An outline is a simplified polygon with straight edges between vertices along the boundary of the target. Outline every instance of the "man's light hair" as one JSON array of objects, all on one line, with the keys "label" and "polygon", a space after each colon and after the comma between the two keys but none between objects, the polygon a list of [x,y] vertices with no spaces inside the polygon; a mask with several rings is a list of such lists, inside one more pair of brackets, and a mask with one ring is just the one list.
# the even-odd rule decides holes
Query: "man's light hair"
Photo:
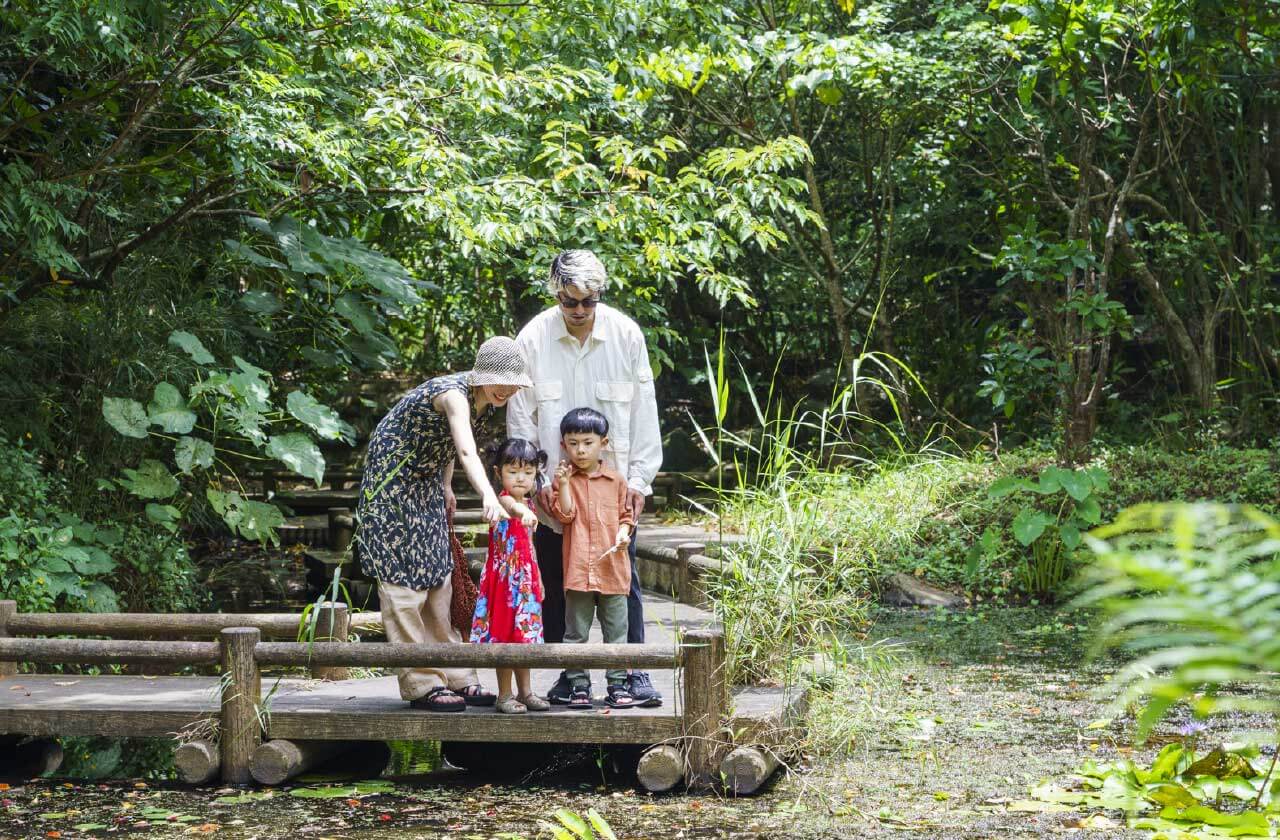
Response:
[{"label": "man's light hair", "polygon": [[594,253],[588,250],[577,249],[563,251],[553,259],[546,283],[547,290],[554,296],[567,286],[573,286],[588,294],[603,294],[608,285],[608,277],[604,266]]}]

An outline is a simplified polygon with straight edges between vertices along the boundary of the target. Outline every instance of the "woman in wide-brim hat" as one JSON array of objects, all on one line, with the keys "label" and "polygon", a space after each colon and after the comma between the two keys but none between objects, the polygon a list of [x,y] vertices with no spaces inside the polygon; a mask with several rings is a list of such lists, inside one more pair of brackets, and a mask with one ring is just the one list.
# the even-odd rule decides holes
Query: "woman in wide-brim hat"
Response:
[{"label": "woman in wide-brim hat", "polygon": [[[357,548],[363,570],[377,581],[384,628],[389,642],[463,642],[450,621],[452,559],[449,532],[455,505],[451,485],[455,462],[460,462],[469,482],[481,498],[485,518],[490,524],[507,517],[488,479],[474,440],[473,425],[495,408],[503,406],[520,388],[531,386],[524,354],[510,337],[494,337],[480,347],[472,370],[429,379],[404,396],[378,424],[370,438],[358,503]],[[474,669],[416,668],[398,671],[401,697],[416,707],[439,711],[463,711],[466,705],[493,705],[495,697],[481,687]]]}]

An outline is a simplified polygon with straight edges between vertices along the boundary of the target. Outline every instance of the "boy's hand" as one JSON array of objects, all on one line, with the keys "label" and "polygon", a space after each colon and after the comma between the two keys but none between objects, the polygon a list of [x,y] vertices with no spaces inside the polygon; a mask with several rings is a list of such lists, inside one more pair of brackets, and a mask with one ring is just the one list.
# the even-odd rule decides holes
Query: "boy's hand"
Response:
[{"label": "boy's hand", "polygon": [[624,525],[619,528],[615,542],[614,551],[620,550],[629,546],[630,540],[630,532],[628,527]]},{"label": "boy's hand", "polygon": [[554,474],[554,480],[558,485],[562,485],[568,481],[573,469],[572,463],[563,459],[558,464]]}]

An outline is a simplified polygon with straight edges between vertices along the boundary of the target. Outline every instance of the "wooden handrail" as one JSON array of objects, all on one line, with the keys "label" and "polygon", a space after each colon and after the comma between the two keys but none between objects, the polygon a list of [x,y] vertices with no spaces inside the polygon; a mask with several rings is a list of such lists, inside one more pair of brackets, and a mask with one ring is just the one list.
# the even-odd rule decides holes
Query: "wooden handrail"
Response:
[{"label": "wooden handrail", "polygon": [[[236,614],[232,613],[168,614],[128,613],[14,613],[7,621],[6,628],[9,636],[62,635],[82,635],[116,637],[146,636],[167,638],[216,637],[221,630],[233,627],[256,627],[264,636],[278,638],[297,638],[300,627],[300,615],[287,613]],[[377,612],[351,613],[350,626],[356,633],[381,623],[381,614]]]},{"label": "wooden handrail", "polygon": [[161,642],[100,640],[0,638],[0,661],[17,661],[44,664],[144,664],[199,665],[216,664],[219,660],[219,645],[215,642],[192,642],[170,641]]},{"label": "wooden handrail", "polygon": [[361,666],[366,667],[421,667],[426,665],[454,668],[618,668],[622,667],[675,668],[683,662],[680,648],[674,645],[590,644],[564,644],[542,645],[512,644],[306,643],[265,643],[255,645],[255,659],[261,665]]}]

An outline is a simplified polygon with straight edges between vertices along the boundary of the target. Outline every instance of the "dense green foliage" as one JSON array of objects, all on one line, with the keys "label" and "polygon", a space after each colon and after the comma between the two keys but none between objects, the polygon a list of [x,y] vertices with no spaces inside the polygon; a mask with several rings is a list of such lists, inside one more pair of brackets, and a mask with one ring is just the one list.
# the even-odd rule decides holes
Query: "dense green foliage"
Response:
[{"label": "dense green foliage", "polygon": [[66,481],[45,471],[29,447],[12,443],[0,435],[0,509],[5,512],[0,521],[0,599],[16,599],[19,610],[35,612],[63,609],[75,611],[148,611],[161,603],[173,611],[198,606],[200,598],[184,543],[176,535],[157,531],[129,517],[103,523],[87,520],[70,508]]},{"label": "dense green foliage", "polygon": [[[1273,446],[1280,412],[1280,289],[1274,281],[1280,199],[1280,22],[1273,4],[1195,0],[815,3],[521,3],[227,0],[15,0],[0,7],[0,432],[30,443],[34,468],[63,480],[61,511],[84,522],[129,522],[154,542],[218,523],[243,537],[268,539],[279,512],[248,498],[245,475],[273,464],[314,480],[334,454],[343,459],[380,406],[361,389],[390,371],[411,377],[466,365],[482,337],[513,330],[547,302],[537,283],[557,249],[592,247],[614,276],[609,296],[646,328],[670,426],[707,413],[702,345],[721,341],[736,376],[710,411],[722,428],[756,422],[742,383],[774,379],[773,400],[801,412],[858,380],[846,397],[871,424],[854,451],[867,460],[945,438],[962,450],[1048,440],[1058,461],[1106,468],[1111,488],[1095,487],[1103,514],[1125,497],[1123,473],[1105,462],[1135,443],[1150,467],[1148,485],[1179,495],[1184,466],[1149,450]],[[1094,509],[1081,498],[1053,510],[1021,504],[1022,521],[987,494],[992,461],[929,458],[861,476],[847,492],[841,476],[822,478],[814,497],[862,493],[882,476],[931,469],[974,491],[937,539],[884,545],[858,534],[858,563],[913,563],[980,590],[1035,590],[1034,569],[1053,579]],[[110,550],[88,528],[60,549],[61,519],[25,513],[22,550],[79,568],[66,550]],[[1008,580],[1014,541],[1038,525],[1035,566]],[[57,583],[38,597],[72,607],[84,596]],[[123,573],[82,563],[88,583]],[[893,522],[916,523],[913,496]],[[1226,469],[1210,456],[1197,482]],[[923,514],[924,534],[942,527]]]}]

